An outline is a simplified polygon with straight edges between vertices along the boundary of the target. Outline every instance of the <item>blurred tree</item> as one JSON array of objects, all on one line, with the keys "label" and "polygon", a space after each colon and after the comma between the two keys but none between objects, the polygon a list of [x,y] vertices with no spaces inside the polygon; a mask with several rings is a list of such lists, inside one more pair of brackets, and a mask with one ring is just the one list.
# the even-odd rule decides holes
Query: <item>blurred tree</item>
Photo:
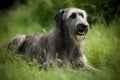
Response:
[{"label": "blurred tree", "polygon": [[14,1],[15,0],[1,0],[0,3],[0,9],[4,9],[8,8],[13,5]]},{"label": "blurred tree", "polygon": [[[60,9],[73,6],[73,2],[72,4],[71,0],[64,0],[66,1],[62,0],[35,0],[37,1],[33,4],[34,6],[32,7],[34,7],[33,12],[34,17],[42,24],[44,25],[48,25],[48,23],[51,23],[51,18],[53,18],[55,13]],[[34,5],[35,3],[37,5]]]},{"label": "blurred tree", "polygon": [[72,0],[75,5],[76,6],[80,8],[82,8],[86,10],[87,10],[88,14],[88,18],[90,23],[101,22],[105,23],[105,24],[109,25],[109,23],[113,20],[117,18],[119,18],[120,14],[120,2],[117,0]]},{"label": "blurred tree", "polygon": [[56,11],[62,8],[71,7],[76,7],[81,8],[86,10],[88,14],[88,20],[90,24],[97,22],[98,22],[102,23],[100,22],[107,24],[108,26],[110,22],[115,19],[119,17],[120,15],[119,16],[120,12],[120,4],[119,4],[120,2],[117,0],[64,0],[66,1],[60,0],[36,0],[34,7],[33,13],[34,17],[36,17],[40,23],[44,24],[44,25],[50,22],[51,22],[51,18],[55,15],[52,14],[55,14]]},{"label": "blurred tree", "polygon": [[[51,22],[51,18],[53,18],[55,13],[60,9],[68,7],[76,7],[81,8],[86,10],[88,14],[88,20],[90,24],[97,22],[101,22],[107,24],[107,25],[113,20],[119,18],[120,14],[120,1],[116,0],[2,0],[0,3],[0,9],[5,9],[3,10],[7,9],[12,8],[10,7],[15,8],[17,4],[18,5],[19,5],[23,4],[29,8],[31,15],[29,14],[27,14],[31,16],[27,17],[28,18],[30,19],[24,19],[26,20],[32,20],[37,21],[41,24],[43,25],[47,25],[53,21],[53,19]],[[17,9],[15,10],[19,9],[17,5]],[[25,21],[27,22],[29,21]]]},{"label": "blurred tree", "polygon": [[4,10],[9,9],[15,5],[15,3],[25,4],[29,1],[27,0],[1,0],[0,3],[0,11],[1,9]]}]

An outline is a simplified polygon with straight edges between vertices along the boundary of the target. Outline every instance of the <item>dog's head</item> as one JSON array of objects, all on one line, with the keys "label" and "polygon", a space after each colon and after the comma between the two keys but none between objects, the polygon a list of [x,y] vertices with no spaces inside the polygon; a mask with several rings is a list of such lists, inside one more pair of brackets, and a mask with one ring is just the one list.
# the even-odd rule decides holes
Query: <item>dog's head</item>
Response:
[{"label": "dog's head", "polygon": [[54,18],[56,22],[57,27],[67,27],[68,30],[71,37],[72,39],[73,37],[73,35],[75,40],[80,40],[84,39],[85,35],[88,31],[89,23],[88,25],[87,19],[87,15],[85,11],[77,8],[65,8],[67,9],[62,9],[59,11],[57,13]]}]

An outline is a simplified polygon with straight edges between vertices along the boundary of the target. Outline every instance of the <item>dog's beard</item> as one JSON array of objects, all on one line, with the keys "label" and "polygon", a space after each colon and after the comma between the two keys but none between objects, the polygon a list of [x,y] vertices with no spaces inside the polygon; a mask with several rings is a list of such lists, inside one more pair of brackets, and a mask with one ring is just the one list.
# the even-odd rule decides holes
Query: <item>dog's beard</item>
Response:
[{"label": "dog's beard", "polygon": [[84,40],[86,33],[87,35],[88,28],[84,29],[86,30],[77,30],[76,28],[75,35],[77,40]]},{"label": "dog's beard", "polygon": [[84,40],[85,34],[78,34],[80,35],[77,34],[73,31],[74,32],[70,32],[70,37],[73,42],[76,41],[74,42],[79,41],[80,41]]},{"label": "dog's beard", "polygon": [[76,42],[76,41],[80,41],[84,40],[85,36],[86,32],[87,34],[87,29],[85,30],[77,29],[74,24],[73,26],[69,26],[68,30],[69,34],[69,35],[71,39],[72,40]]},{"label": "dog's beard", "polygon": [[84,32],[76,31],[75,35],[77,40],[83,40],[85,35],[85,33]]},{"label": "dog's beard", "polygon": [[78,30],[75,30],[75,34],[76,40],[83,40],[85,36],[85,32],[84,31],[82,32]]},{"label": "dog's beard", "polygon": [[76,35],[76,39],[79,40],[83,40],[85,36],[86,35]]}]

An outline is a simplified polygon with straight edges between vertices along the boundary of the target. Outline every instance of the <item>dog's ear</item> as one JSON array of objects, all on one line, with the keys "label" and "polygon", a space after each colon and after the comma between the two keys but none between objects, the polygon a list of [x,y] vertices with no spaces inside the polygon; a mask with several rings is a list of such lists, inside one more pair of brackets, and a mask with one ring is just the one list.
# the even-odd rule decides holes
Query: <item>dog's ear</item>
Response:
[{"label": "dog's ear", "polygon": [[56,20],[56,25],[57,27],[61,27],[63,23],[63,15],[65,11],[66,10],[62,9],[58,11],[54,17],[55,22]]}]

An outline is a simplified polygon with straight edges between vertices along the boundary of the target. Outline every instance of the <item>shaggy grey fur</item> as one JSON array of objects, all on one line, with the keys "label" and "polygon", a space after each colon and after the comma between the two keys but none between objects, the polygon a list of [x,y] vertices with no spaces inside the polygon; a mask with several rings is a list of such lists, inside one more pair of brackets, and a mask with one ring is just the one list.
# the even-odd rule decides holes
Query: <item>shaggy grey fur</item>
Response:
[{"label": "shaggy grey fur", "polygon": [[[34,34],[18,35],[11,40],[8,44],[7,49],[11,51],[17,51],[18,54],[21,54],[23,59],[27,60],[31,60],[34,58],[39,62],[37,63],[43,64],[46,62],[50,63],[54,63],[54,62],[58,64],[58,66],[70,65],[79,66],[77,67],[82,67],[87,65],[87,60],[83,52],[82,48],[83,48],[82,44],[85,36],[88,31],[88,26],[89,26],[86,18],[87,16],[86,12],[83,10],[76,8],[65,8],[67,9],[62,9],[57,12],[54,18],[54,19],[56,22],[56,26],[47,34]],[[14,49],[13,47],[14,45]]]}]

